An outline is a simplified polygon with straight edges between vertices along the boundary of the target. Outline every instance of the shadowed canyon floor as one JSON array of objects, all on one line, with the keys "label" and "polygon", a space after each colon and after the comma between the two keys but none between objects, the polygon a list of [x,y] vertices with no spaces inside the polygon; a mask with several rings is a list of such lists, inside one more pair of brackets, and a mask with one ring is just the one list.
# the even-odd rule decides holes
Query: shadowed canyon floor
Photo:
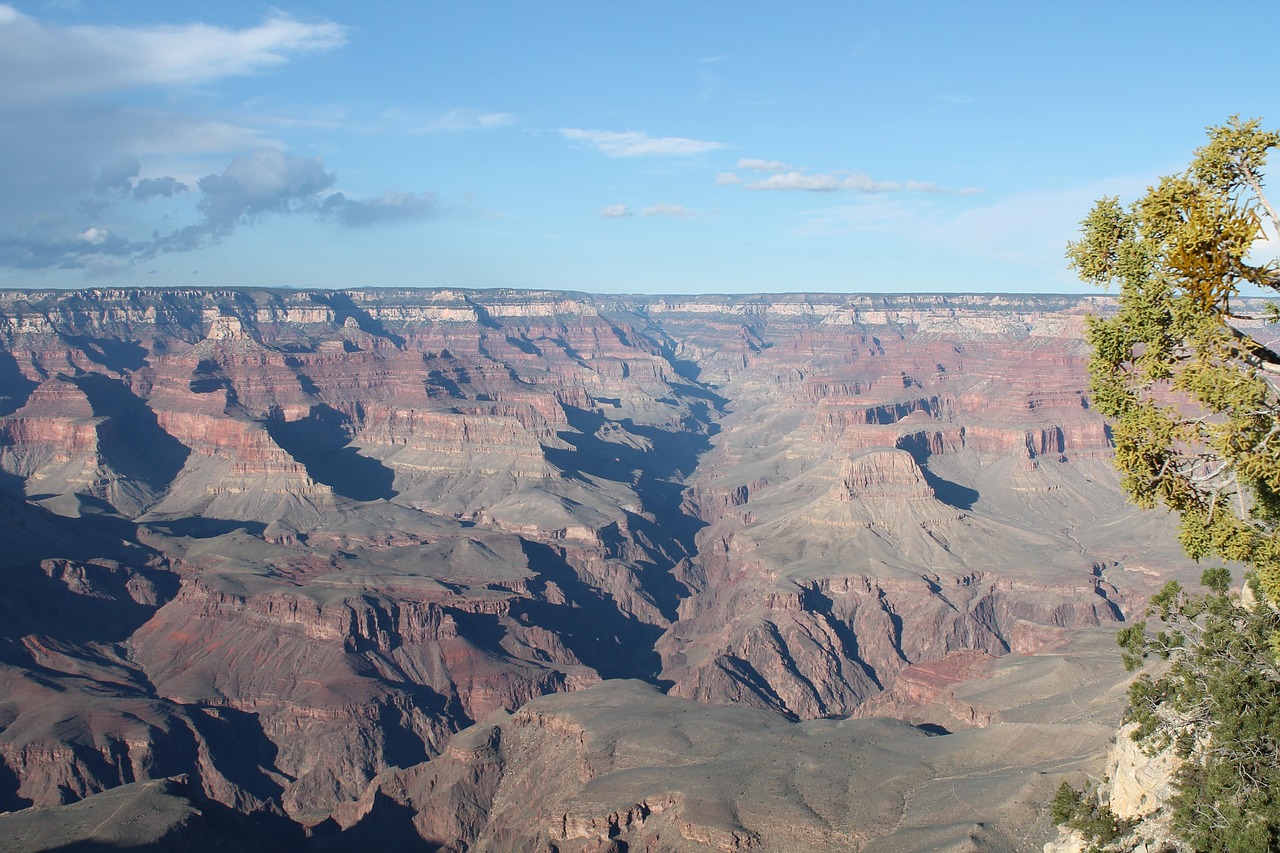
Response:
[{"label": "shadowed canyon floor", "polygon": [[337,848],[375,842],[413,849],[559,850],[634,849],[1032,849],[1049,834],[1043,806],[1062,777],[1094,768],[1117,721],[1124,678],[1108,645],[1113,628],[1167,578],[1194,574],[1174,550],[1167,519],[1125,506],[1110,468],[1108,431],[1084,396],[1083,316],[1107,308],[1106,298],[974,296],[611,297],[520,291],[266,291],[226,289],[0,293],[0,492],[7,544],[0,584],[0,811],[0,831],[36,851],[78,842],[84,850],[216,836],[249,849]]}]

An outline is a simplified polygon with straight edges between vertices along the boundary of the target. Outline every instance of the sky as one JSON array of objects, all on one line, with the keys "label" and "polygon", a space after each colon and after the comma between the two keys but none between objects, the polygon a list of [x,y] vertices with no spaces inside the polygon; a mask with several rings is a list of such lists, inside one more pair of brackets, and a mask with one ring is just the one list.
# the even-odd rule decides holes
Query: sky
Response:
[{"label": "sky", "polygon": [[564,2],[560,0],[165,3],[117,0],[14,0],[0,7],[0,287],[234,286],[547,288],[605,293],[879,292],[1086,292],[1064,261],[1064,249],[1095,200],[1111,194],[1130,202],[1158,177],[1183,169],[1209,126],[1236,114],[1280,128],[1280,91],[1265,55],[1280,28],[1280,0],[929,2]]}]

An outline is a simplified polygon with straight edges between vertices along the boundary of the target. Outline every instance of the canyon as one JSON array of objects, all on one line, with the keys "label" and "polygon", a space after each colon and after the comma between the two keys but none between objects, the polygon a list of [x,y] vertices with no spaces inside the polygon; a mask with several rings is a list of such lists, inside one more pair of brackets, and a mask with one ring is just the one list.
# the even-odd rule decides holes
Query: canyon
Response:
[{"label": "canyon", "polygon": [[1045,806],[1060,781],[1100,772],[1108,738],[1119,722],[1125,680],[1110,637],[1167,579],[1194,579],[1166,516],[1126,505],[1111,466],[1109,432],[1087,397],[1085,317],[1111,308],[1108,296],[886,295],[617,296],[535,291],[402,290],[300,291],[227,288],[0,292],[0,480],[5,546],[0,582],[0,832],[29,851],[76,843],[256,849],[591,850],[1031,850],[1053,835]]}]

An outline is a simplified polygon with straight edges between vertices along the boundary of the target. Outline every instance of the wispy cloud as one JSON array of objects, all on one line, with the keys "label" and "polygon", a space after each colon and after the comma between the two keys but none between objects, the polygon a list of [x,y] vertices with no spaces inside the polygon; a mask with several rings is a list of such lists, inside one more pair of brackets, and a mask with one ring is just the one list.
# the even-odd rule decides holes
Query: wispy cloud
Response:
[{"label": "wispy cloud", "polygon": [[702,215],[694,210],[679,204],[663,203],[657,203],[641,210],[640,215],[645,217],[662,216],[682,218],[697,218]]},{"label": "wispy cloud", "polygon": [[413,221],[434,217],[439,212],[435,193],[420,193],[388,192],[380,197],[364,200],[349,199],[342,192],[331,194],[320,206],[320,213],[325,216],[332,216],[338,223],[349,227],[360,228],[389,223]]},{"label": "wispy cloud", "polygon": [[712,64],[722,62],[727,60],[731,57],[727,55],[715,55],[698,60],[702,64]]},{"label": "wispy cloud", "polygon": [[743,158],[738,161],[737,168],[755,171],[785,171],[793,168],[779,161],[773,160],[766,160],[755,158]]},{"label": "wispy cloud", "polygon": [[253,28],[231,29],[200,23],[133,28],[95,25],[59,26],[41,22],[5,5],[0,5],[0,77],[6,81],[0,92],[0,99],[10,102],[36,102],[47,99],[141,87],[196,84],[227,77],[249,75],[284,63],[296,55],[333,49],[345,43],[347,28],[328,21],[308,23],[277,12]]},{"label": "wispy cloud", "polygon": [[795,171],[775,173],[766,178],[748,183],[746,188],[754,190],[797,190],[815,192],[828,192],[840,190],[877,193],[905,189],[904,185],[898,182],[878,181],[862,174],[820,173],[806,173]]},{"label": "wispy cloud", "polygon": [[457,132],[475,130],[486,130],[510,126],[517,121],[513,115],[502,112],[487,112],[466,108],[456,108],[441,115],[414,129],[415,133]]},{"label": "wispy cloud", "polygon": [[700,154],[729,147],[726,143],[677,137],[652,137],[645,133],[636,131],[620,132],[563,128],[559,131],[565,139],[593,148],[609,157],[684,156]]},{"label": "wispy cloud", "polygon": [[798,170],[779,161],[750,158],[738,160],[738,168],[748,171],[772,173],[765,177],[749,179],[731,172],[719,174],[716,179],[718,185],[743,184],[746,189],[760,191],[852,192],[857,193],[924,193],[970,195],[982,191],[977,188],[951,189],[931,182],[878,180],[862,173],[849,171],[813,172]]},{"label": "wispy cloud", "polygon": [[604,207],[600,212],[600,215],[606,218],[624,218],[632,215],[631,211],[626,204],[619,203]]}]

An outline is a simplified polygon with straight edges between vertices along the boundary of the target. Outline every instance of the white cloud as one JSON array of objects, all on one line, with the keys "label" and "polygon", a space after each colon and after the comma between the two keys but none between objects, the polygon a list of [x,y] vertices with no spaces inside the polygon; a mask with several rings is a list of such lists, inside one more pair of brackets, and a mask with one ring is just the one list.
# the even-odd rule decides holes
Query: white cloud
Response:
[{"label": "white cloud", "polygon": [[663,203],[658,203],[645,208],[641,212],[641,216],[649,217],[656,216],[662,216],[686,218],[696,218],[701,215],[696,211],[679,204]]},{"label": "white cloud", "polygon": [[735,173],[729,172],[723,172],[718,174],[715,181],[717,185],[734,185],[743,183],[743,179]]},{"label": "white cloud", "polygon": [[845,191],[859,193],[877,193],[900,192],[971,195],[980,192],[979,188],[949,189],[930,182],[910,181],[905,182],[876,180],[864,174],[847,172],[809,173],[794,170],[776,173],[765,178],[745,184],[747,189],[758,190],[824,192]]},{"label": "white cloud", "polygon": [[447,112],[418,128],[413,132],[422,133],[453,132],[472,130],[486,130],[509,126],[515,124],[515,117],[511,114],[500,112],[484,113],[477,110],[465,108],[457,108]]},{"label": "white cloud", "polygon": [[0,79],[7,81],[0,89],[0,100],[27,102],[138,87],[195,84],[227,77],[248,75],[286,62],[295,55],[340,47],[346,41],[346,28],[332,22],[306,23],[284,14],[273,14],[257,26],[236,30],[199,23],[135,28],[97,25],[61,26],[42,23],[7,6],[0,6]]},{"label": "white cloud", "polygon": [[642,132],[633,131],[619,132],[564,128],[559,131],[565,139],[587,145],[610,157],[673,156],[685,156],[699,154],[729,147],[724,143],[678,137],[652,137]]},{"label": "white cloud", "polygon": [[77,235],[76,239],[83,241],[92,245],[100,245],[106,241],[109,235],[107,230],[94,227],[90,227],[83,232]]},{"label": "white cloud", "polygon": [[619,203],[607,206],[600,211],[600,215],[607,218],[622,218],[631,216],[632,214],[629,208],[624,204]]},{"label": "white cloud", "polygon": [[781,171],[790,170],[792,167],[775,160],[766,160],[755,158],[745,158],[738,161],[738,168],[759,171]]}]

